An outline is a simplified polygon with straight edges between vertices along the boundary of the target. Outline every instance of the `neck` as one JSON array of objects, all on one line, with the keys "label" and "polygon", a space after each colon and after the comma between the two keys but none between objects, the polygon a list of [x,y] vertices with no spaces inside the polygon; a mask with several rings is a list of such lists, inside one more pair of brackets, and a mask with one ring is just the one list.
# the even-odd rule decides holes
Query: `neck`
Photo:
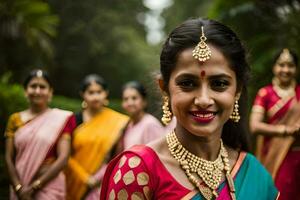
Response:
[{"label": "neck", "polygon": [[91,117],[93,117],[102,111],[102,107],[97,109],[89,108],[89,107],[85,109],[87,110],[85,110],[87,114]]},{"label": "neck", "polygon": [[145,113],[146,112],[142,111],[136,114],[131,116],[131,120],[133,123],[134,124],[138,123],[143,117],[145,114]]},{"label": "neck", "polygon": [[31,113],[36,114],[42,113],[43,112],[47,110],[48,109],[48,105],[42,105],[44,106],[36,105],[31,105],[29,109]]},{"label": "neck", "polygon": [[176,134],[177,137],[180,143],[189,151],[195,155],[202,158],[206,160],[212,161],[216,160],[219,154],[220,150],[220,140],[221,134],[216,135],[218,136],[213,135],[207,136],[197,136],[189,132],[183,128],[177,126],[175,130]]}]

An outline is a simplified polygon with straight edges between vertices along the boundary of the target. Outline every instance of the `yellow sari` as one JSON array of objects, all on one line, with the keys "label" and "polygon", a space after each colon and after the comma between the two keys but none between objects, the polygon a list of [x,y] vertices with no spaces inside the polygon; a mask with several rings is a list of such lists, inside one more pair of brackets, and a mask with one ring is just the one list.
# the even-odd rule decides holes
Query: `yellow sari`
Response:
[{"label": "yellow sari", "polygon": [[72,148],[72,154],[69,160],[67,168],[65,172],[67,179],[67,200],[79,200],[83,198],[88,189],[87,184],[86,184],[89,177],[94,175],[101,167],[107,155],[120,136],[122,128],[125,126],[129,119],[126,115],[121,114],[108,108],[104,108],[99,114],[89,121],[82,124],[76,128],[73,135]]}]

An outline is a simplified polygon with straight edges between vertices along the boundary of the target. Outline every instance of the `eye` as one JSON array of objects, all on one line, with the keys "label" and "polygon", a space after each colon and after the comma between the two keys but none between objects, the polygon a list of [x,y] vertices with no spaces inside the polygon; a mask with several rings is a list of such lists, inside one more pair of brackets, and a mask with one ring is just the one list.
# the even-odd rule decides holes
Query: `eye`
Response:
[{"label": "eye", "polygon": [[197,86],[197,84],[194,80],[188,79],[184,79],[186,80],[182,80],[177,83],[177,86],[178,84],[181,88],[186,89],[191,89]]},{"label": "eye", "polygon": [[229,81],[220,79],[216,79],[218,80],[212,80],[211,84],[211,88],[217,91],[223,91],[227,89],[230,84]]}]

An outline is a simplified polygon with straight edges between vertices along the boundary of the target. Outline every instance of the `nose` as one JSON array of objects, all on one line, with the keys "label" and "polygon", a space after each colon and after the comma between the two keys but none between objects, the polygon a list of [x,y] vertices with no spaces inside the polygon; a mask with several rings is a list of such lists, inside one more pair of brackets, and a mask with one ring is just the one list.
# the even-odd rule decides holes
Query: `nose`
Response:
[{"label": "nose", "polygon": [[201,87],[201,88],[194,100],[194,104],[199,107],[203,109],[205,109],[211,106],[214,102],[210,94],[209,95],[209,91],[208,88],[204,87]]},{"label": "nose", "polygon": [[39,86],[35,88],[35,92],[38,93],[40,93],[41,89]]}]

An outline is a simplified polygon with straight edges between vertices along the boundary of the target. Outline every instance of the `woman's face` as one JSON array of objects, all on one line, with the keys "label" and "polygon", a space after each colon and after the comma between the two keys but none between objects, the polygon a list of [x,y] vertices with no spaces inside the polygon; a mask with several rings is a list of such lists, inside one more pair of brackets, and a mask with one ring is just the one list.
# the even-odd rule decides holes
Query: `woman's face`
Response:
[{"label": "woman's face", "polygon": [[132,88],[127,88],[123,91],[122,100],[122,106],[125,111],[131,116],[134,116],[139,114],[139,113],[143,112],[146,106],[146,102],[145,101],[141,95],[136,89]]},{"label": "woman's face", "polygon": [[25,90],[25,95],[28,100],[30,103],[30,104],[38,106],[44,106],[48,104],[52,97],[52,89],[47,81],[42,77],[33,77],[29,82]]},{"label": "woman's face", "polygon": [[275,64],[273,68],[273,72],[275,76],[280,82],[282,85],[286,85],[290,84],[293,79],[295,78],[296,74],[296,66],[293,62],[289,62],[281,61]]},{"label": "woman's face", "polygon": [[169,92],[172,110],[173,114],[177,117],[178,125],[185,130],[197,136],[207,137],[208,136],[217,134],[221,135],[223,125],[229,118],[233,110],[234,103],[237,96],[237,85],[235,72],[230,68],[228,60],[224,56],[216,47],[210,45],[212,54],[211,58],[203,63],[201,63],[192,56],[192,49],[186,49],[179,54],[175,68],[170,77],[169,86]]},{"label": "woman's face", "polygon": [[102,86],[95,82],[92,82],[83,93],[82,96],[84,100],[87,104],[87,108],[88,108],[96,110],[101,109],[106,103],[108,95],[108,93]]}]

